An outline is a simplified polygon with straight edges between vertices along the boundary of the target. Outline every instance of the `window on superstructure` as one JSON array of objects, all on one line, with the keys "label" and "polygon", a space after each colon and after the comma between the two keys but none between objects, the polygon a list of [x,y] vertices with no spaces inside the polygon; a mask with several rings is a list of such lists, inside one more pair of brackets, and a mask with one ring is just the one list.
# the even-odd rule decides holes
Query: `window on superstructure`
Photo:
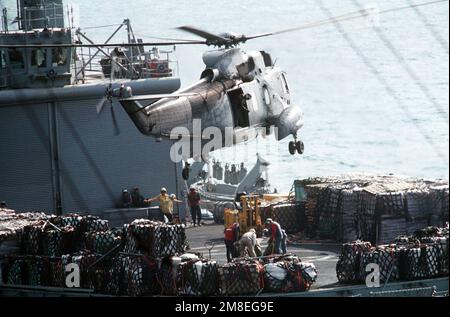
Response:
[{"label": "window on superstructure", "polygon": [[53,67],[57,66],[61,66],[66,65],[67,61],[68,53],[67,49],[63,48],[55,48],[53,49],[52,50],[52,63]]},{"label": "window on superstructure", "polygon": [[46,50],[38,48],[39,49],[33,49],[32,54],[32,58],[31,65],[34,66],[41,68],[46,67],[46,59],[47,55]]},{"label": "window on superstructure", "polygon": [[13,48],[8,50],[9,59],[10,65],[12,69],[20,69],[24,68],[24,63],[22,51],[16,48]]}]

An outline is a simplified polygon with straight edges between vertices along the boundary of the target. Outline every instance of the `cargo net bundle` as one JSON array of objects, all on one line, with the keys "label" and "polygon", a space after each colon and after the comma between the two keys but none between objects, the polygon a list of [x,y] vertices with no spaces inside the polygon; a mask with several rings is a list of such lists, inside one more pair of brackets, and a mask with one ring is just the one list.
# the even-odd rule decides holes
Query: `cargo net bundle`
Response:
[{"label": "cargo net bundle", "polygon": [[380,281],[382,283],[433,278],[444,276],[448,276],[449,270],[449,244],[448,227],[444,228],[428,227],[428,228],[416,231],[412,236],[401,236],[396,239],[391,244],[374,247],[368,242],[357,241],[344,244],[342,248],[342,252],[336,267],[336,271],[339,282],[344,283],[365,283],[369,263],[379,265]]},{"label": "cargo net bundle", "polygon": [[49,217],[45,220],[41,220],[30,225],[24,227],[20,236],[23,254],[32,255],[39,255],[53,257],[59,257],[65,254],[72,254],[86,249],[86,236],[88,233],[108,231],[109,227],[108,221],[91,216],[83,217],[76,214],[70,214],[63,216],[53,216]]},{"label": "cargo net bundle", "polygon": [[443,226],[448,219],[449,209],[449,186],[447,181],[439,181],[433,182],[416,179],[409,179],[390,176],[377,176],[353,174],[336,177],[324,178],[311,178],[296,182],[296,186],[302,188],[306,196],[300,205],[301,222],[300,226],[305,236],[314,239],[323,239],[347,242],[358,240],[369,241],[375,244],[389,243],[400,234],[410,234],[425,226]]},{"label": "cargo net bundle", "polygon": [[303,263],[297,256],[289,255],[279,257],[271,258],[269,262],[264,265],[264,290],[268,292],[279,292],[283,293],[308,291],[317,279],[317,271],[315,267],[312,263]]},{"label": "cargo net bundle", "polygon": [[187,241],[184,225],[170,225],[160,222],[142,219],[133,221],[131,224],[123,226],[126,234],[125,252],[132,253],[138,253],[147,255],[151,258],[155,259],[159,259],[179,254],[183,254],[187,247]]},{"label": "cargo net bundle", "polygon": [[279,202],[281,203],[270,204],[262,208],[261,209],[261,216],[263,223],[268,217],[279,223],[282,228],[288,233],[297,233],[301,228],[300,226],[302,222],[301,218],[302,216],[302,209],[300,203],[290,202]]},{"label": "cargo net bundle", "polygon": [[219,268],[220,278],[220,284],[221,294],[225,296],[250,295],[256,295],[260,293],[264,290],[264,265],[260,261],[254,260],[247,260],[240,259],[233,262],[224,264],[223,266]]}]

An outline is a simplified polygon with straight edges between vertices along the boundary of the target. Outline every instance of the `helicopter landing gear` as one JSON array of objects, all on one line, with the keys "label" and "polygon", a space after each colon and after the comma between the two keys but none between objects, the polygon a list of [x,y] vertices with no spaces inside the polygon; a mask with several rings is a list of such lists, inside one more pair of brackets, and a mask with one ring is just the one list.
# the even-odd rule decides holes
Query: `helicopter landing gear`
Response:
[{"label": "helicopter landing gear", "polygon": [[304,150],[305,150],[304,144],[300,139],[298,142],[295,136],[294,141],[289,142],[289,152],[291,155],[295,155],[296,153],[296,152],[301,155],[304,154]]}]

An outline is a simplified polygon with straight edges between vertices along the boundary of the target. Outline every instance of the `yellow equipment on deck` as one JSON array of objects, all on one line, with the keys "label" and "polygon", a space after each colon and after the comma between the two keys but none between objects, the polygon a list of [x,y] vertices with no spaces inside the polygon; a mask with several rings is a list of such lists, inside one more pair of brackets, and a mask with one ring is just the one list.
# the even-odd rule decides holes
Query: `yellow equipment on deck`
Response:
[{"label": "yellow equipment on deck", "polygon": [[241,196],[241,210],[236,210],[226,209],[224,212],[224,218],[225,228],[229,227],[235,223],[239,223],[241,236],[252,228],[255,229],[258,237],[262,236],[263,229],[260,211],[260,197],[257,195],[249,195],[245,196]]}]

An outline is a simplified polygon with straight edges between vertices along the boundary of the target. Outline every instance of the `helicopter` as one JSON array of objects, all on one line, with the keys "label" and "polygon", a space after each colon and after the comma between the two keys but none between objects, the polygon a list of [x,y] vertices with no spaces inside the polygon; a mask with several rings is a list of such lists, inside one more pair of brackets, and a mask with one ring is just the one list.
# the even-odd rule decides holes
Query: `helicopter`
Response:
[{"label": "helicopter", "polygon": [[[203,55],[203,61],[206,66],[200,76],[200,81],[176,93],[164,95],[142,95],[134,97],[130,88],[124,87],[117,95],[120,103],[141,133],[158,138],[178,138],[171,132],[184,128],[185,133],[177,135],[190,139],[200,139],[203,147],[209,140],[209,136],[201,132],[213,128],[219,128],[221,141],[215,143],[214,149],[233,145],[244,142],[261,135],[265,136],[274,133],[278,142],[292,135],[293,139],[289,144],[289,151],[292,155],[304,153],[304,143],[298,139],[298,133],[304,124],[304,115],[300,108],[292,102],[290,89],[286,76],[286,72],[274,65],[271,55],[264,51],[245,51],[239,48],[239,44],[258,37],[268,36],[268,34],[248,36],[231,33],[216,35],[192,26],[183,26],[178,29],[203,37],[208,45],[215,45],[218,49],[206,51]],[[201,129],[195,129],[195,120],[201,123]]]},{"label": "helicopter", "polygon": [[[331,17],[323,20],[284,30],[248,36],[230,32],[217,35],[193,26],[183,26],[178,29],[203,38],[203,40],[167,39],[169,42],[130,43],[126,44],[98,43],[83,44],[81,41],[74,44],[53,44],[45,45],[25,44],[9,45],[0,44],[0,48],[79,48],[130,47],[184,45],[205,45],[218,47],[203,54],[203,61],[206,67],[201,73],[199,81],[183,89],[171,94],[133,96],[133,90],[123,84],[118,88],[113,89],[112,84],[106,85],[105,94],[97,109],[99,113],[103,107],[104,100],[109,100],[112,107],[112,99],[116,97],[141,134],[152,136],[159,140],[165,139],[178,140],[184,150],[185,143],[190,147],[188,156],[184,159],[207,155],[210,151],[244,142],[259,136],[264,137],[273,133],[279,142],[292,135],[293,141],[289,142],[289,154],[303,154],[305,150],[304,143],[298,139],[300,130],[304,124],[304,116],[299,106],[292,103],[290,90],[285,71],[275,65],[270,54],[264,51],[243,51],[238,45],[254,39],[313,28],[336,23],[420,7],[449,1],[447,0],[436,0],[426,2],[379,10],[373,8],[363,9]],[[213,135],[221,142],[214,142],[212,147],[206,147],[211,143],[210,139],[212,131],[219,132]],[[198,152],[198,143],[205,151]],[[112,63],[117,63],[113,58]]]}]

